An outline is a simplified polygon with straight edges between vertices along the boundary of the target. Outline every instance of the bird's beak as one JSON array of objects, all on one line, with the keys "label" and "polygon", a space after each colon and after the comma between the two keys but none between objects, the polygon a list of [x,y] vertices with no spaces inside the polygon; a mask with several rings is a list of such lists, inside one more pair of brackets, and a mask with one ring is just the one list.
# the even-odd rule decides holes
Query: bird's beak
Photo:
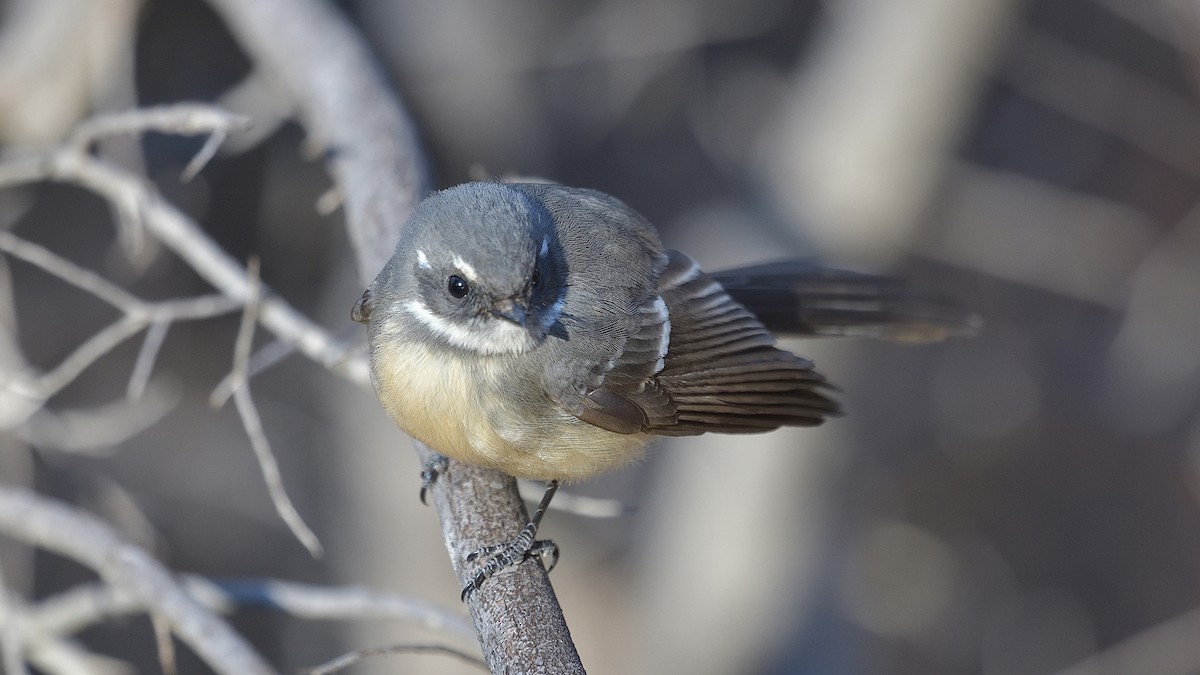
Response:
[{"label": "bird's beak", "polygon": [[492,313],[496,316],[511,322],[525,328],[527,316],[527,309],[525,305],[511,298],[507,298],[495,302],[492,306]]}]

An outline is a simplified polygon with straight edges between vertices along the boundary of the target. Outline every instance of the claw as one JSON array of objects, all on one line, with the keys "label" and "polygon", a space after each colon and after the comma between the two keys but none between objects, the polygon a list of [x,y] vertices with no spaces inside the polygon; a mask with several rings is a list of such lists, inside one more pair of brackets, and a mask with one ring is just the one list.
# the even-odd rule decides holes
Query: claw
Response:
[{"label": "claw", "polygon": [[429,491],[440,475],[448,469],[449,461],[445,456],[434,453],[425,464],[421,473],[422,483],[419,494],[420,500],[424,505],[428,506],[427,495]]},{"label": "claw", "polygon": [[539,540],[534,542],[527,556],[536,556],[540,558],[548,574],[554,569],[559,559],[559,549],[556,543],[551,540]]}]

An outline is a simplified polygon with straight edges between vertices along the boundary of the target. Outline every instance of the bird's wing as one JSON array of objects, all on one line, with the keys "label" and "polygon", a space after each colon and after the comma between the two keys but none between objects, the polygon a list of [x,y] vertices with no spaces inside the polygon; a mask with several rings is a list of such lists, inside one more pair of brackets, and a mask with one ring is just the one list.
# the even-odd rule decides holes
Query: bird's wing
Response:
[{"label": "bird's wing", "polygon": [[664,299],[657,294],[642,303],[634,314],[636,324],[631,336],[622,344],[618,353],[602,365],[592,387],[588,387],[580,401],[576,413],[582,420],[603,428],[620,433],[635,433],[643,431],[648,425],[669,426],[675,422],[676,407],[667,394],[658,387],[653,377],[664,368],[671,332],[670,313]]},{"label": "bird's wing", "polygon": [[718,282],[700,271],[694,260],[671,250],[668,265],[660,277],[657,296],[642,307],[643,326],[604,375],[599,386],[587,393],[579,418],[598,426],[622,433],[642,432],[658,435],[693,435],[706,432],[743,433],[762,432],[782,426],[811,426],[838,412],[837,404],[821,391],[829,386],[808,361],[774,347],[774,338],[749,311],[730,297]]}]

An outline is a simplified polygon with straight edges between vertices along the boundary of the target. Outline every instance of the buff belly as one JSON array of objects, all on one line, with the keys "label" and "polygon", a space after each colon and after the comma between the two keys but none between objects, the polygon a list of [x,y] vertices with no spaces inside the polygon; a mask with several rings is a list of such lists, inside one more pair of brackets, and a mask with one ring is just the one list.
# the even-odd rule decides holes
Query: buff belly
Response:
[{"label": "buff belly", "polygon": [[549,399],[535,410],[518,410],[511,397],[495,392],[503,392],[504,361],[497,359],[476,359],[469,364],[447,352],[435,353],[423,346],[386,341],[374,347],[372,377],[376,392],[388,413],[406,433],[451,459],[494,468],[516,477],[543,480],[579,480],[629,464],[641,457],[650,437],[643,434],[617,434],[589,424],[558,408]]}]

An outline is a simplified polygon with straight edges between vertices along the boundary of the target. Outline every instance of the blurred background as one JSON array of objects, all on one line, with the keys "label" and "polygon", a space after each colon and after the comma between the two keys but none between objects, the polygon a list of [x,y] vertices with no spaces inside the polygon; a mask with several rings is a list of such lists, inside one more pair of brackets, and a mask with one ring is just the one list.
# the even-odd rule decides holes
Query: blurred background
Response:
[{"label": "blurred background", "polygon": [[[840,386],[848,415],[816,430],[664,442],[644,463],[569,491],[619,500],[633,511],[604,521],[551,512],[541,530],[564,551],[553,581],[584,663],[592,673],[1200,674],[1200,116],[1196,102],[1200,5],[1184,0],[593,0],[362,0],[338,4],[366,35],[420,128],[439,187],[507,173],[536,176],[616,194],[656,223],[668,245],[687,251],[710,269],[770,259],[812,257],[842,267],[902,276],[918,291],[953,297],[985,318],[978,338],[917,347],[865,341],[788,342]],[[322,584],[362,584],[413,594],[463,613],[433,511],[419,505],[417,457],[371,396],[296,355],[251,382],[291,495],[328,550],[314,561],[275,516],[236,413],[209,408],[206,397],[230,369],[237,317],[173,326],[144,404],[118,407],[139,345],[135,339],[90,368],[30,423],[0,433],[0,479],[70,501],[116,522],[175,570],[222,577],[268,576]],[[141,169],[235,258],[261,257],[265,283],[335,333],[362,340],[348,313],[360,293],[339,213],[321,216],[315,204],[331,183],[268,74],[256,70],[202,0],[9,0],[0,3],[0,140],[8,153],[55,144],[89,113],[200,99],[252,116],[256,123],[192,182],[178,179],[201,140],[148,135],[141,144],[113,141],[100,149],[110,160]],[[0,191],[0,224],[154,300],[210,291],[185,264],[152,244],[122,245],[107,204],[80,189],[51,185]],[[26,264],[0,259],[0,289],[22,358],[48,369],[115,316],[111,309]],[[285,672],[313,665],[350,649],[448,638],[405,623],[306,621],[249,609],[235,623]],[[0,538],[6,585],[37,599],[93,577],[86,569]],[[156,670],[151,622],[141,617],[87,629],[83,642],[149,673]],[[368,660],[350,672],[477,673],[436,654]],[[180,672],[206,672],[184,649]]]}]

